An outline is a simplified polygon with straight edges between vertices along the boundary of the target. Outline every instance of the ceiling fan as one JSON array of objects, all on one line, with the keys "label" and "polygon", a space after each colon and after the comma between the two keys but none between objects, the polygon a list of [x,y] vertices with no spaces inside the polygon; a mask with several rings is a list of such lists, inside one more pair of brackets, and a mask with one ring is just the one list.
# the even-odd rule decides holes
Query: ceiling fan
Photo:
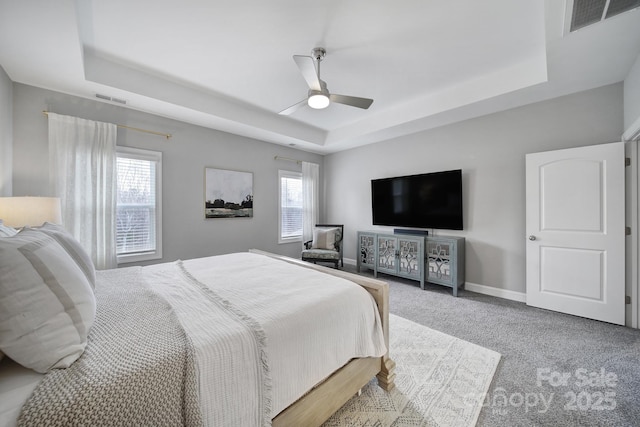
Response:
[{"label": "ceiling fan", "polygon": [[373,102],[371,99],[342,95],[334,94],[330,94],[327,88],[326,82],[320,79],[320,63],[326,55],[326,49],[319,47],[312,49],[312,56],[293,55],[293,58],[310,88],[308,92],[307,98],[279,112],[282,115],[289,115],[305,105],[315,109],[322,109],[328,107],[331,102],[338,103],[363,109],[368,109]]}]

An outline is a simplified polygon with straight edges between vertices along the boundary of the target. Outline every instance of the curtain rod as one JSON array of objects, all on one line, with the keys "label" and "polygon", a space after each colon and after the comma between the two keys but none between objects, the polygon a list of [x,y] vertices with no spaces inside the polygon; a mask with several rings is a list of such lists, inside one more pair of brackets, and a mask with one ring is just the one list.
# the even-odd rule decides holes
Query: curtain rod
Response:
[{"label": "curtain rod", "polygon": [[[168,141],[172,136],[171,134],[167,133],[163,133],[155,131],[132,127],[124,125],[116,124],[117,127],[136,131],[165,137]],[[48,116],[49,112],[50,111],[43,111],[44,116]]]},{"label": "curtain rod", "polygon": [[281,160],[293,162],[300,164],[302,163],[302,161],[296,159],[279,156],[275,155],[277,156],[274,156],[274,160]]}]

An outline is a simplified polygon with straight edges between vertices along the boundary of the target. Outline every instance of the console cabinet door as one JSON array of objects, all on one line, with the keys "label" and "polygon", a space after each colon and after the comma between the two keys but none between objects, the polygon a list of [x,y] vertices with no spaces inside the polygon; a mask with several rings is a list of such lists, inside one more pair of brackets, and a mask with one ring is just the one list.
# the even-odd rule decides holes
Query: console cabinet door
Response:
[{"label": "console cabinet door", "polygon": [[378,235],[377,242],[377,271],[382,273],[395,274],[397,273],[397,260],[398,238],[384,235]]},{"label": "console cabinet door", "polygon": [[358,258],[357,267],[359,272],[361,267],[366,267],[371,269],[375,269],[376,257],[376,239],[377,235],[374,233],[368,233],[358,232]]},{"label": "console cabinet door", "polygon": [[456,253],[456,240],[442,240],[430,238],[427,241],[428,274],[427,281],[434,283],[446,285],[453,287],[457,282],[455,275],[455,268],[452,268],[452,254]]},{"label": "console cabinet door", "polygon": [[398,237],[398,269],[397,274],[399,276],[422,281],[424,278],[424,270],[423,266],[424,260],[423,238],[412,238]]}]

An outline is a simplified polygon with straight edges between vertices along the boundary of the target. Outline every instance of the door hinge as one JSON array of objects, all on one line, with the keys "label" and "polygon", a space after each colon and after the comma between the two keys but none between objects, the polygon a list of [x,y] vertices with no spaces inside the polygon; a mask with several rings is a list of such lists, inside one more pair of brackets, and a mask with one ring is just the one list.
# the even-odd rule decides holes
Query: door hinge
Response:
[{"label": "door hinge", "polygon": [[629,296],[625,296],[625,304],[631,304],[631,297]]},{"label": "door hinge", "polygon": [[625,157],[625,167],[627,167],[631,165],[631,158],[627,157]]},{"label": "door hinge", "polygon": [[630,234],[631,236],[631,227],[625,227],[625,235],[629,236]]}]

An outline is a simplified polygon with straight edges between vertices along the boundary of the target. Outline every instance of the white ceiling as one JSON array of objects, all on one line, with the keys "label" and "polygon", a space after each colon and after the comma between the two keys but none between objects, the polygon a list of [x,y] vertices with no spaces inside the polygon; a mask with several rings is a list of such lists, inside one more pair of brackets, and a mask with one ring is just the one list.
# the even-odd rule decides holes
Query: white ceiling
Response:
[{"label": "white ceiling", "polygon": [[[402,0],[393,2],[382,0],[242,0],[102,0],[0,0],[0,64],[13,81],[93,99],[97,93],[127,100],[127,107],[179,120],[320,153],[333,152],[623,80],[640,52],[640,8],[569,34],[565,34],[566,0]],[[276,113],[305,98],[308,88],[291,55],[309,55],[315,46],[325,47],[328,53],[321,66],[321,76],[331,92],[375,99],[368,111],[333,103],[325,110],[302,109],[287,117]]]}]

